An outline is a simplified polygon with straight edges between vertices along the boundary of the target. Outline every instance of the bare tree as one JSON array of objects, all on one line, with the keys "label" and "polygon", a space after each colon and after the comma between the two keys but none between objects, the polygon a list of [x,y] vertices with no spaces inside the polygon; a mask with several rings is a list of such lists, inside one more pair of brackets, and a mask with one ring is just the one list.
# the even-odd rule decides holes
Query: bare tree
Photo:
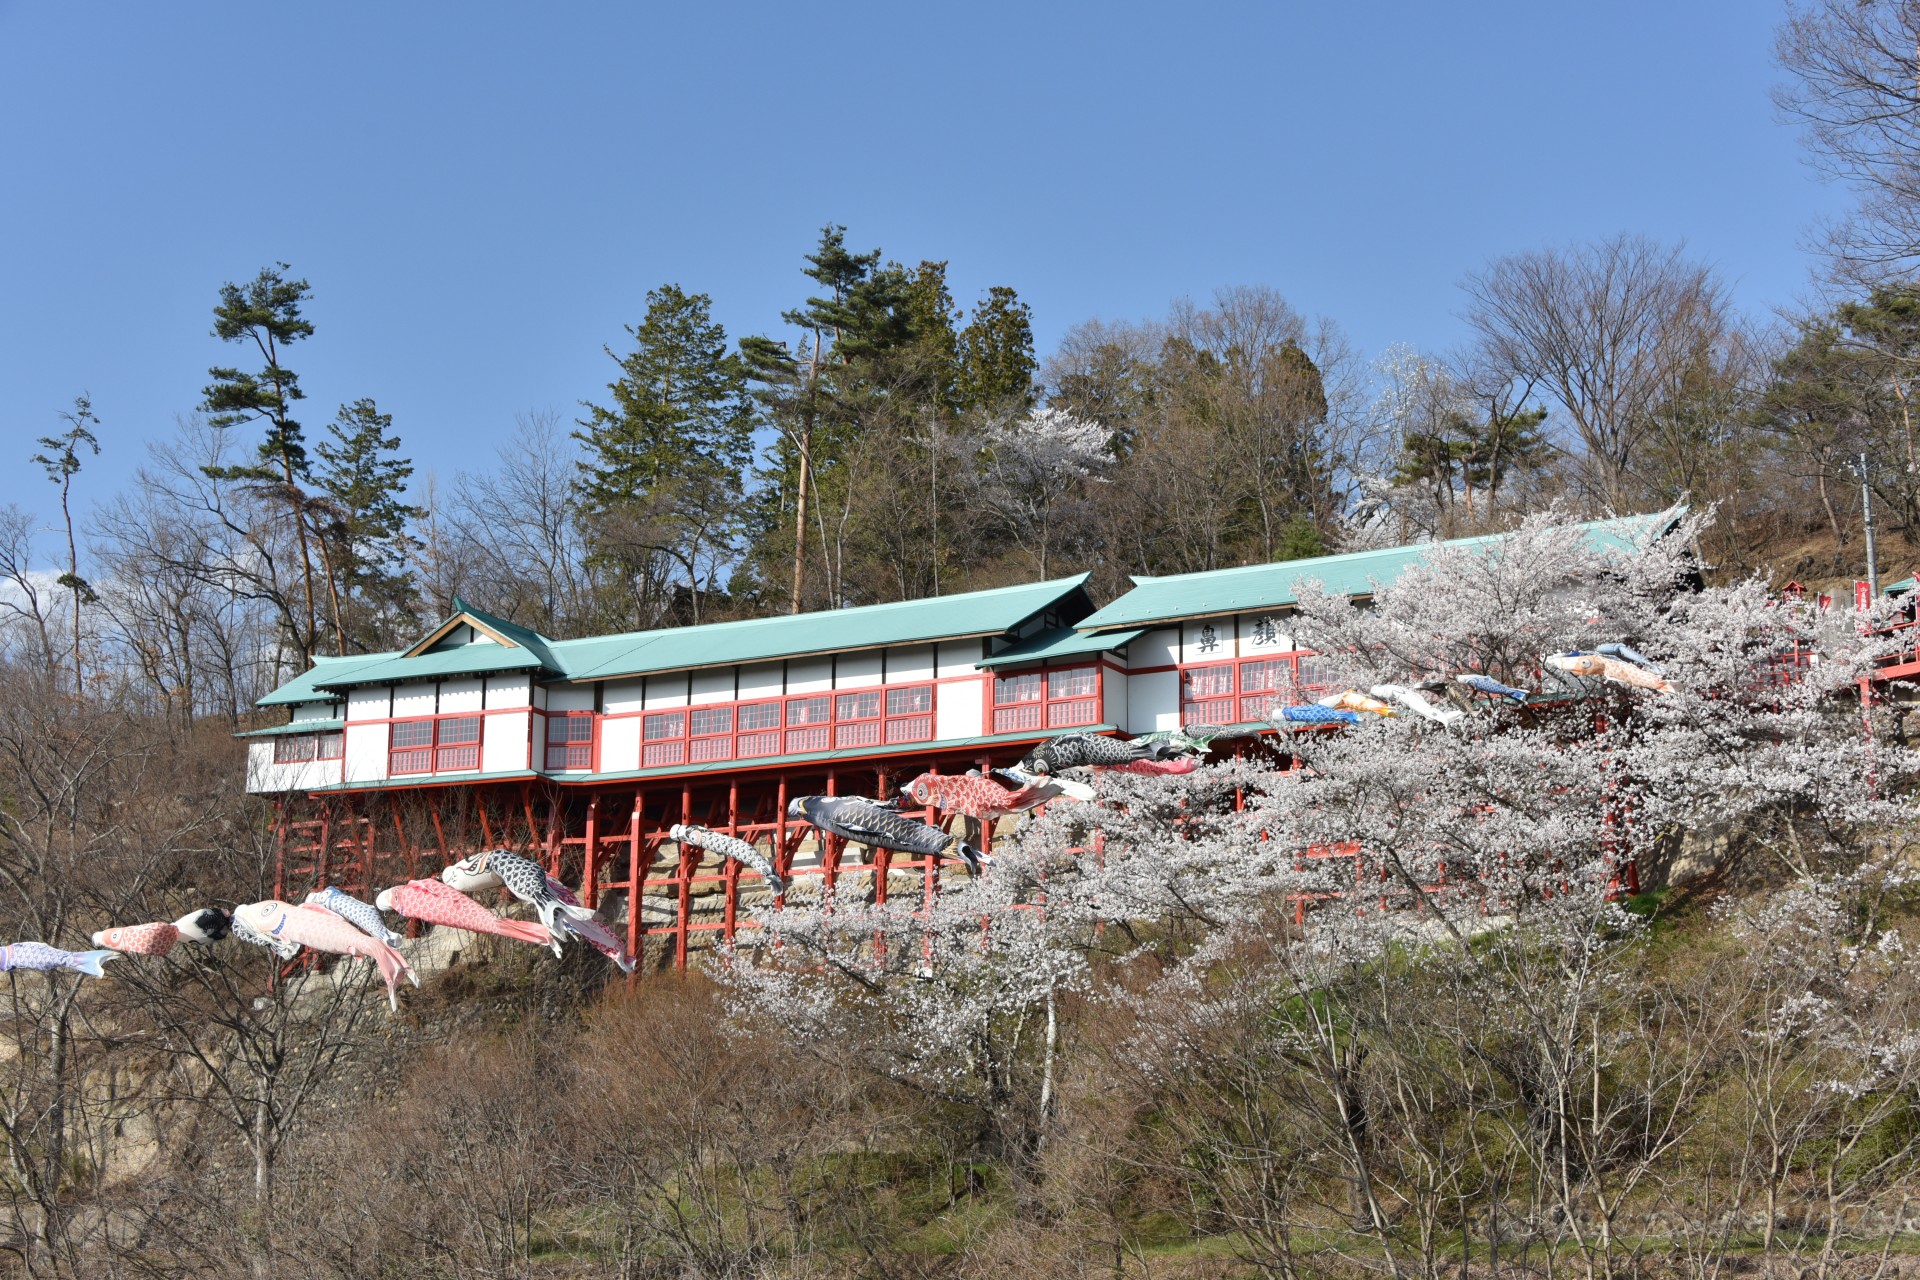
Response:
[{"label": "bare tree", "polygon": [[1920,263],[1920,5],[1911,0],[1797,0],[1777,34],[1776,56],[1794,79],[1775,90],[1775,102],[1786,116],[1801,123],[1813,166],[1855,191],[1859,201],[1853,213],[1828,228],[1824,243],[1835,279],[1852,284],[1871,284],[1909,276]]},{"label": "bare tree", "polygon": [[1703,348],[1712,347],[1728,324],[1726,292],[1709,267],[1685,258],[1683,246],[1666,247],[1642,237],[1621,235],[1597,243],[1560,250],[1538,250],[1499,258],[1462,283],[1470,302],[1465,318],[1478,334],[1485,362],[1508,380],[1535,382],[1579,449],[1583,483],[1591,502],[1624,511],[1648,488],[1640,471],[1641,449],[1655,430],[1659,408],[1672,399]]}]

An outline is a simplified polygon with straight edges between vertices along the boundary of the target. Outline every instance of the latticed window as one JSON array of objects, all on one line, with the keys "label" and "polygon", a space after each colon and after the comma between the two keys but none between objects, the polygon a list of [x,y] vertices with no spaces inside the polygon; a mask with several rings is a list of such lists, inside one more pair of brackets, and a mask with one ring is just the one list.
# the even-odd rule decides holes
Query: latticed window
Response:
[{"label": "latticed window", "polygon": [[1182,671],[1182,723],[1246,723],[1265,720],[1275,706],[1307,701],[1324,693],[1324,681],[1315,654],[1303,653],[1187,668]]},{"label": "latticed window", "polygon": [[477,769],[479,764],[479,746],[481,738],[481,716],[475,715],[444,718],[437,722],[435,762],[435,771]]},{"label": "latticed window", "polygon": [[729,759],[733,754],[732,736],[735,710],[729,705],[692,708],[689,713],[689,756],[692,761],[699,762]]},{"label": "latticed window", "polygon": [[1186,670],[1183,674],[1182,720],[1188,723],[1198,722],[1229,723],[1235,720],[1234,667],[1231,663]]},{"label": "latticed window", "polygon": [[781,747],[781,703],[777,701],[741,704],[737,709],[738,737],[736,741],[738,755],[744,757],[778,755]]},{"label": "latticed window", "polygon": [[400,774],[477,769],[479,765],[482,717],[476,714],[396,721],[390,729],[389,774]]},{"label": "latticed window", "polygon": [[336,732],[319,733],[315,738],[315,758],[319,760],[336,760],[344,757],[344,732]]},{"label": "latticed window", "polygon": [[930,685],[887,689],[886,694],[886,706],[885,741],[890,744],[929,740],[933,735],[933,690]]},{"label": "latticed window", "polygon": [[685,763],[687,714],[683,711],[647,714],[642,720],[642,765],[647,767]]},{"label": "latticed window", "polygon": [[842,748],[875,745],[881,741],[881,691],[876,688],[840,694],[835,697],[835,725],[834,744],[836,748]]},{"label": "latticed window", "polygon": [[556,714],[547,716],[547,737],[546,768],[550,771],[591,768],[594,727],[594,716],[590,713]]},{"label": "latticed window", "polygon": [[831,744],[830,729],[833,699],[826,695],[790,699],[786,703],[787,731],[785,737],[785,751],[789,754],[828,750]]},{"label": "latticed window", "polygon": [[432,766],[433,720],[396,721],[391,727],[389,772],[394,774],[431,772]]},{"label": "latticed window", "polygon": [[1098,669],[1094,665],[997,676],[994,683],[994,733],[1092,725],[1100,719]]}]

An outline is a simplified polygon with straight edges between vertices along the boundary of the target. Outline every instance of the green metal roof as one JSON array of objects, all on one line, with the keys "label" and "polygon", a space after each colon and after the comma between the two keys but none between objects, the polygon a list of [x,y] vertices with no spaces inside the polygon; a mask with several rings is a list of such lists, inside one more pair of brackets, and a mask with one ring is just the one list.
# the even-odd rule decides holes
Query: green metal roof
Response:
[{"label": "green metal roof", "polygon": [[[1486,547],[1504,540],[1508,535],[1498,534],[1400,546],[1181,575],[1134,578],[1135,588],[1076,624],[1081,631],[1101,631],[1205,616],[1289,606],[1297,602],[1300,584],[1317,580],[1328,593],[1356,596],[1371,595],[1378,585],[1388,585],[1438,547]],[[1659,513],[1589,522],[1579,525],[1599,549],[1635,548],[1668,532],[1685,512],[1681,507]]]},{"label": "green metal roof", "polygon": [[258,706],[288,705],[337,700],[339,695],[319,692],[319,682],[339,680],[347,683],[355,671],[376,665],[399,656],[396,652],[338,657],[316,656],[310,669],[258,700]]},{"label": "green metal roof", "polygon": [[310,719],[293,721],[286,724],[233,733],[234,738],[255,738],[326,732],[337,732],[343,730],[345,722],[339,719]]},{"label": "green metal roof", "polygon": [[341,689],[354,685],[436,679],[459,675],[480,675],[500,671],[543,669],[548,665],[537,655],[525,648],[509,647],[495,643],[465,645],[414,656],[390,655],[379,661],[357,667],[353,671],[315,681],[315,687],[322,689]]},{"label": "green metal roof", "polygon": [[552,646],[567,679],[578,681],[773,660],[871,648],[1003,634],[1071,594],[1081,592],[1090,574],[1073,577],[911,601],[558,642]]},{"label": "green metal roof", "polygon": [[1046,630],[975,664],[979,669],[991,669],[1015,664],[1040,662],[1044,660],[1107,652],[1120,647],[1143,633],[1138,629],[1121,632],[1108,632],[1095,635],[1081,632],[1072,627],[1059,627]]},{"label": "green metal roof", "polygon": [[1895,595],[1908,593],[1914,591],[1916,584],[1916,577],[1910,576],[1883,588],[1883,595]]},{"label": "green metal roof", "polygon": [[341,690],[357,685],[406,682],[503,671],[545,672],[568,681],[582,681],[784,659],[864,649],[1006,634],[1046,609],[1076,596],[1076,611],[1091,609],[1085,575],[933,598],[838,610],[555,641],[459,602],[452,622],[465,614],[511,640],[512,644],[474,643],[416,653],[396,652],[340,658],[315,658],[315,667],[260,700],[262,707],[330,700]]}]

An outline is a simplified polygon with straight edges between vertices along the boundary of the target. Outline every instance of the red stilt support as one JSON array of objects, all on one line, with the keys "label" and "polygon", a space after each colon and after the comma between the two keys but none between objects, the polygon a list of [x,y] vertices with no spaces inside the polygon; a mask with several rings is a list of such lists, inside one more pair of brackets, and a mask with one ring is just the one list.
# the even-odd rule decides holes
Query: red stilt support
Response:
[{"label": "red stilt support", "polygon": [[583,876],[580,896],[584,905],[591,909],[598,909],[598,881],[599,843],[598,828],[599,798],[597,794],[589,800],[585,822],[585,845],[583,857]]},{"label": "red stilt support", "polygon": [[[687,964],[691,926],[691,883],[694,870],[702,851],[695,846],[682,844],[678,871],[677,900],[678,931],[676,941],[675,967],[683,972]],[[680,823],[690,823],[692,819],[691,783],[682,783]]]},{"label": "red stilt support", "polygon": [[[723,936],[729,943],[736,937],[740,865],[736,859],[725,859],[723,892],[724,896],[723,925]],[[728,816],[725,833],[730,836],[738,836],[738,777],[729,779],[728,796]]]}]

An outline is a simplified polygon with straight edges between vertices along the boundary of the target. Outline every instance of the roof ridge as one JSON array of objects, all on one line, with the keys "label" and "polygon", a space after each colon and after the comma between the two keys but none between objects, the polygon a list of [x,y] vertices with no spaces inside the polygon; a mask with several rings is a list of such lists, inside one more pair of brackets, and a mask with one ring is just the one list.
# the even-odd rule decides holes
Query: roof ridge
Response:
[{"label": "roof ridge", "polygon": [[547,641],[552,646],[598,644],[630,637],[638,642],[662,636],[720,627],[740,627],[791,623],[799,619],[814,619],[930,605],[936,602],[943,604],[972,597],[1053,588],[1068,589],[1072,586],[1083,585],[1092,575],[1090,571],[1067,577],[923,597],[907,600],[878,602],[873,604],[735,619],[684,625],[659,627]]}]

